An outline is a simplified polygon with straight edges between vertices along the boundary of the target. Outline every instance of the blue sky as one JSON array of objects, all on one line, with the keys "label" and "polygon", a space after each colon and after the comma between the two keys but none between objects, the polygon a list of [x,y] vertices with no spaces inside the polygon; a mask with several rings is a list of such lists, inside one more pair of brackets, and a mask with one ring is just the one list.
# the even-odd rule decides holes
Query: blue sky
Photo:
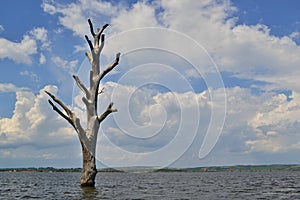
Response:
[{"label": "blue sky", "polygon": [[71,74],[78,74],[83,80],[87,80],[89,66],[83,53],[89,49],[83,35],[89,33],[87,19],[91,17],[95,27],[107,23],[111,24],[106,31],[106,44],[101,58],[103,67],[111,62],[118,51],[122,52],[121,63],[102,83],[105,90],[100,99],[103,110],[111,99],[119,111],[105,121],[99,134],[97,157],[101,166],[117,166],[142,165],[163,166],[168,165],[188,167],[214,165],[291,163],[299,163],[300,139],[300,90],[298,78],[300,74],[300,17],[298,9],[300,5],[298,0],[278,1],[239,1],[235,0],[179,1],[172,0],[138,1],[102,1],[98,0],[60,1],[11,0],[1,2],[0,15],[0,167],[46,166],[63,167],[81,167],[80,143],[73,129],[50,108],[43,90],[48,89],[59,97],[84,119],[84,113],[80,99],[80,93],[74,85]]}]

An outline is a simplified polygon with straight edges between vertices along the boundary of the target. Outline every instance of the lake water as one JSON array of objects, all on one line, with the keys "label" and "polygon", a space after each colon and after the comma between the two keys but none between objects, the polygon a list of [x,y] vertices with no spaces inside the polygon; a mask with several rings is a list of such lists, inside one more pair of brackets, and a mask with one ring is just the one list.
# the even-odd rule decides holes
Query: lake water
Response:
[{"label": "lake water", "polygon": [[161,173],[97,173],[96,188],[81,188],[79,184],[81,173],[32,173],[20,172],[14,173],[4,172],[0,172],[0,199],[100,199],[244,199],[300,199],[300,172],[223,172],[187,173],[183,172]]}]

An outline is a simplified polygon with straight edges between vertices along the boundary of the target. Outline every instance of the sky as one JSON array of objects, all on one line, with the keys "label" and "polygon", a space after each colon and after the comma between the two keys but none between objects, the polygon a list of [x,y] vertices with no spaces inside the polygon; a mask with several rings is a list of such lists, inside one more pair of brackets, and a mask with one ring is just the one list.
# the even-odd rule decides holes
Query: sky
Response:
[{"label": "sky", "polygon": [[120,64],[100,83],[105,92],[99,96],[99,114],[112,100],[118,111],[107,118],[101,125],[98,138],[96,156],[99,167],[150,166],[194,167],[199,166],[265,164],[300,164],[300,86],[299,82],[300,70],[300,15],[298,9],[300,4],[298,0],[261,1],[257,0],[204,0],[198,1],[190,0],[178,1],[174,0],[114,1],[91,0],[65,1],[8,0],[0,2],[0,168],[11,167],[80,167],[82,163],[80,144],[76,133],[69,124],[56,113],[47,102],[48,98],[44,90],[51,91],[73,110],[85,123],[85,111],[81,99],[82,94],[73,82],[72,75],[77,74],[88,85],[89,64],[84,54],[89,48],[84,38],[85,34],[90,36],[87,18],[91,19],[95,27],[100,27],[106,23],[111,24],[105,31],[105,46],[101,56],[101,66],[102,70],[113,61],[116,53],[121,52]]}]

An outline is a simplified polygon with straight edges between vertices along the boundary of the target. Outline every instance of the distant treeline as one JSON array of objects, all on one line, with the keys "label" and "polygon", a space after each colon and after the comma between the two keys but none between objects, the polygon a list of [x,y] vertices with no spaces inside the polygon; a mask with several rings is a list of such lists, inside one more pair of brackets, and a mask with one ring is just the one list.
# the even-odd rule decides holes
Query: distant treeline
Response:
[{"label": "distant treeline", "polygon": [[45,167],[41,167],[37,168],[33,167],[28,167],[30,168],[0,168],[0,171],[19,172],[81,172],[82,169],[80,168],[61,168]]},{"label": "distant treeline", "polygon": [[269,171],[300,171],[300,165],[293,165],[295,164],[289,165],[283,165],[277,164],[275,165],[246,165],[226,166],[216,166],[206,167],[186,168],[164,168],[156,170],[154,171],[157,172],[240,172],[238,171],[245,172],[250,172]]},{"label": "distant treeline", "polygon": [[[41,167],[37,168],[33,167],[30,167],[26,168],[0,168],[0,172],[82,172],[82,168],[63,168],[45,167]],[[98,169],[98,172],[121,172],[123,171],[112,168],[105,168],[103,169]]]},{"label": "distant treeline", "polygon": [[[117,169],[111,168],[106,168],[98,169],[98,172],[125,172],[123,171],[132,172],[249,172],[272,171],[300,171],[300,165],[293,164],[281,165],[278,164],[274,165],[247,165],[225,166],[213,166],[207,167],[185,168],[163,168],[161,169],[145,167],[127,167],[122,170],[122,168]],[[43,167],[35,168],[34,166],[29,168],[0,168],[0,172],[81,172],[83,168],[63,168]]]}]

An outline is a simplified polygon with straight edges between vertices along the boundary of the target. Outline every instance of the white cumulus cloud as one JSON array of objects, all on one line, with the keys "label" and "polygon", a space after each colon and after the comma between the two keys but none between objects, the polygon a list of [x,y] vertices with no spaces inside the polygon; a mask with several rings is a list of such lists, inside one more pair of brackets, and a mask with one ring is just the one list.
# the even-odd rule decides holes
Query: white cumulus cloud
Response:
[{"label": "white cumulus cloud", "polygon": [[42,43],[41,46],[42,49],[44,49],[50,46],[50,43],[48,39],[48,31],[43,27],[37,27],[39,28],[34,28],[34,29],[30,31],[30,33],[34,38]]},{"label": "white cumulus cloud", "polygon": [[78,60],[74,60],[70,61],[65,60],[58,56],[56,56],[52,58],[52,62],[58,66],[56,67],[58,67],[67,72],[70,74],[74,74],[75,68],[76,68],[78,64]]},{"label": "white cumulus cloud", "polygon": [[[194,39],[206,49],[218,66],[219,70],[229,72],[239,78],[253,79],[269,83],[267,90],[279,89],[283,89],[300,91],[299,84],[297,84],[297,78],[300,74],[298,68],[300,61],[299,55],[300,47],[291,39],[297,37],[297,32],[281,37],[275,36],[270,33],[270,28],[263,24],[249,25],[240,25],[236,24],[237,18],[234,14],[237,9],[230,0],[214,1],[216,0],[198,1],[189,0],[187,1],[177,1],[161,0],[150,3],[146,1],[139,1],[130,6],[123,4],[113,4],[103,1],[82,1],[75,3],[63,5],[61,4],[48,2],[44,3],[44,10],[52,14],[63,14],[60,18],[60,23],[72,31],[77,35],[81,36],[87,33],[88,27],[86,20],[93,10],[92,16],[104,16],[102,23],[108,19],[112,22],[112,28],[108,30],[112,33],[118,33],[136,28],[142,28],[152,26],[169,28],[180,32]],[[154,36],[152,32],[148,34],[144,30],[143,37],[134,35],[118,42],[118,45],[106,47],[104,53],[112,57],[116,51],[127,52],[123,49],[131,49],[142,39],[145,44],[165,44],[167,48],[169,44],[164,43],[169,39],[163,35]],[[172,45],[183,52],[188,52],[191,57],[197,57],[198,52],[189,51],[189,44],[186,44],[184,40],[177,40],[174,37]],[[95,5],[103,9],[94,10]]]},{"label": "white cumulus cloud", "polygon": [[[20,90],[16,91],[16,101],[14,110],[11,118],[1,118],[0,121],[0,147],[10,148],[27,145],[32,145],[41,147],[45,147],[53,145],[65,144],[73,140],[76,136],[70,127],[55,113],[53,111],[49,105],[47,100],[48,98],[44,91],[46,90],[56,94],[57,90],[56,86],[45,86],[36,96],[31,90]],[[60,140],[56,140],[59,134]]]},{"label": "white cumulus cloud", "polygon": [[20,42],[14,42],[4,38],[0,38],[0,45],[6,48],[0,48],[0,59],[2,59],[7,58],[12,60],[17,63],[24,63],[28,65],[32,64],[33,62],[33,56],[37,54],[40,50],[45,48],[49,46],[50,44],[47,40],[47,30],[44,28],[35,28],[28,33],[30,34],[25,34]]},{"label": "white cumulus cloud", "polygon": [[[128,71],[127,76],[118,83],[108,82],[101,85],[105,88],[104,93],[99,96],[102,111],[112,99],[119,111],[103,122],[103,134],[99,138],[102,159],[116,164],[125,162],[132,164],[149,163],[141,153],[137,157],[119,156],[118,151],[108,144],[108,140],[127,151],[147,153],[161,148],[177,137],[176,133],[181,126],[181,120],[190,120],[181,127],[190,128],[194,120],[200,120],[200,126],[191,152],[194,163],[199,164],[198,153],[208,128],[211,117],[221,120],[222,113],[212,116],[211,109],[220,106],[223,98],[222,88],[207,87],[200,92],[195,92],[193,88],[183,87],[182,80],[192,78],[200,79],[210,72],[204,67],[212,65],[204,58],[205,54],[194,50],[193,44],[186,42],[187,38],[204,47],[222,72],[228,72],[239,78],[265,82],[258,94],[247,88],[238,87],[226,88],[227,100],[226,119],[221,136],[210,158],[221,161],[234,163],[235,159],[255,161],[257,153],[270,154],[283,153],[290,156],[295,151],[299,151],[300,137],[300,124],[298,117],[300,112],[299,83],[300,47],[292,40],[299,36],[298,31],[283,37],[272,35],[271,28],[261,23],[254,25],[237,25],[235,13],[236,9],[229,0],[217,1],[212,0],[194,1],[159,0],[154,2],[140,1],[129,6],[121,3],[81,0],[68,4],[62,4],[51,1],[43,1],[43,10],[52,15],[58,15],[59,23],[80,37],[89,32],[87,18],[92,18],[95,25],[110,22],[112,26],[106,31],[114,37],[108,39],[104,49],[105,63],[119,51],[126,53],[117,68],[119,75]],[[67,146],[73,142],[76,136],[72,128],[51,109],[42,90],[37,94],[29,90],[22,90],[11,84],[0,84],[0,92],[16,92],[15,108],[12,118],[0,118],[0,147],[11,147],[0,152],[2,156],[18,156],[21,150],[35,151],[23,146],[29,144],[50,148],[57,144],[57,137],[61,138],[60,144]],[[41,65],[46,61],[44,54],[39,52],[39,43],[47,44],[47,31],[43,28],[35,28],[19,42],[13,42],[0,37],[0,45],[8,47],[0,49],[0,59],[7,58],[19,63],[32,64],[32,56],[39,53]],[[69,61],[55,55],[51,61],[62,69],[72,74],[77,66],[78,60]],[[47,159],[56,159],[61,155],[53,148],[51,152],[41,151],[34,156]],[[178,33],[174,35],[148,29],[130,34],[131,29],[139,30],[151,26],[168,29],[172,33],[171,29]],[[171,91],[165,91],[161,88],[143,86],[145,81],[167,85]],[[80,97],[76,95],[74,109],[80,116],[84,115]],[[197,72],[194,67],[187,67],[190,63],[185,62],[186,57],[201,64],[199,69],[203,74]],[[144,47],[154,48],[158,51],[145,50],[143,52],[135,51],[143,41]],[[151,161],[159,162],[170,158],[164,154]],[[58,89],[52,85],[45,88],[56,94]],[[279,94],[278,90],[291,91],[291,95]],[[197,110],[201,113],[199,119],[191,114]],[[130,37],[122,38],[120,33],[126,31]],[[195,129],[191,128],[186,133],[189,137]],[[75,51],[82,51],[82,46],[75,46]],[[183,141],[176,147],[180,148],[186,138],[179,138]],[[30,75],[29,71],[24,71],[21,75]],[[19,147],[17,152],[12,150],[15,146]],[[212,93],[215,97],[212,103]],[[115,87],[119,88],[113,93]],[[173,50],[168,52],[164,49]]]},{"label": "white cumulus cloud", "polygon": [[21,42],[13,42],[8,40],[4,38],[0,38],[0,44],[1,46],[5,46],[7,48],[1,48],[0,53],[0,58],[2,59],[7,58],[12,60],[17,63],[21,63],[30,64],[32,63],[32,55],[36,54],[37,52],[37,44],[35,40],[26,35],[25,35],[22,40]]},{"label": "white cumulus cloud", "polygon": [[75,34],[81,37],[86,34],[86,30],[90,30],[87,23],[87,18],[96,18],[94,19],[102,18],[102,20],[104,16],[110,16],[115,15],[119,10],[109,2],[101,1],[91,1],[81,0],[77,2],[65,5],[57,3],[53,3],[53,1],[44,1],[42,5],[44,11],[52,15],[59,14],[63,15],[59,19],[60,23],[66,27],[74,31],[74,35]]}]

